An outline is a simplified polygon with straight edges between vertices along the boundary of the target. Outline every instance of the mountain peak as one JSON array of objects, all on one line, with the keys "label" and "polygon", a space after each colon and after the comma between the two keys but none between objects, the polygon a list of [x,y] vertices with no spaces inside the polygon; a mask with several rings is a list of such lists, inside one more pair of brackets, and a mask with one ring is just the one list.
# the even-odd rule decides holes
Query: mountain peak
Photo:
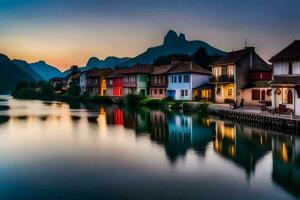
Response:
[{"label": "mountain peak", "polygon": [[0,59],[7,61],[11,61],[10,60],[8,57],[8,56],[5,55],[0,53]]},{"label": "mountain peak", "polygon": [[98,58],[96,57],[93,57],[89,58],[89,59],[86,65],[86,66],[95,67],[97,66],[99,62],[100,62],[102,61]]},{"label": "mountain peak", "polygon": [[182,42],[187,42],[186,37],[185,39],[185,34],[181,33],[179,35],[173,30],[169,30],[165,37],[164,36],[164,41],[163,45],[166,46],[174,45],[184,43]]}]

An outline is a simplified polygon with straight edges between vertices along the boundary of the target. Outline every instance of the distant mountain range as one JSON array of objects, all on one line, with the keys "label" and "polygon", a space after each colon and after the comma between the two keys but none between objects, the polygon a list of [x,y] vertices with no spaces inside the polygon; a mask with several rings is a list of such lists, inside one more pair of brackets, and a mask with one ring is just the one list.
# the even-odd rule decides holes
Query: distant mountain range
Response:
[{"label": "distant mountain range", "polygon": [[[201,47],[205,48],[209,55],[224,55],[225,52],[213,47],[207,43],[199,40],[189,41],[186,39],[184,34],[180,33],[179,36],[175,31],[171,30],[165,35],[164,39],[163,44],[155,47],[150,47],[144,52],[132,58],[125,57],[121,58],[110,56],[102,60],[96,57],[91,57],[85,66],[78,68],[82,71],[90,69],[95,67],[100,68],[104,68],[109,67],[113,68],[117,66],[122,67],[129,67],[137,63],[146,64],[152,64],[157,58],[161,56],[165,56],[173,54],[185,54],[192,55],[195,51]],[[23,80],[48,80],[54,77],[65,76],[69,74],[70,70],[63,71],[63,73],[55,67],[48,65],[45,61],[41,61],[34,63],[29,63],[25,61],[21,60],[10,60],[6,55],[0,54],[0,91],[7,91],[11,90],[18,81]],[[6,89],[1,90],[1,86]]]}]

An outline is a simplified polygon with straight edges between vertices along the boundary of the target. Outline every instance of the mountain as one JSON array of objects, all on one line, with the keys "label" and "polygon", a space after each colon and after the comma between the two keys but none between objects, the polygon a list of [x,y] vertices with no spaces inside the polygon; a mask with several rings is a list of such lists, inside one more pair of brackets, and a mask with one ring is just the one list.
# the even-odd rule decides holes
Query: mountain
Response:
[{"label": "mountain", "polygon": [[44,61],[39,61],[35,63],[31,63],[30,65],[32,69],[33,70],[40,76],[44,79],[47,80],[51,79],[51,78],[60,76],[62,72],[55,67],[49,65]]},{"label": "mountain", "polygon": [[28,73],[20,67],[12,62],[6,55],[2,54],[0,54],[0,92],[3,93],[7,93],[14,89],[15,86],[18,82],[23,80],[28,81],[34,81],[34,78]]},{"label": "mountain", "polygon": [[[87,62],[86,66],[80,67],[79,70],[81,71],[85,71],[94,68],[114,68],[120,64],[125,62],[129,60],[131,58],[126,57],[120,58],[112,56],[110,56],[103,60],[102,60],[96,57],[93,57],[89,58],[88,62]],[[70,73],[70,69],[67,70],[63,72],[63,76],[65,76],[69,74]]]},{"label": "mountain", "polygon": [[225,52],[213,47],[207,43],[202,41],[197,40],[191,41],[186,40],[185,36],[182,32],[178,35],[175,31],[171,30],[169,30],[169,31],[164,38],[163,44],[159,46],[149,48],[143,53],[131,59],[120,64],[118,65],[123,66],[131,66],[137,63],[150,64],[152,64],[155,59],[161,56],[165,56],[173,54],[186,54],[190,55],[194,53],[195,51],[201,47],[205,48],[209,56],[210,55],[221,55],[221,56],[225,54]]},{"label": "mountain", "polygon": [[13,63],[17,65],[21,68],[26,72],[32,76],[36,81],[43,80],[45,79],[43,78],[31,68],[30,64],[23,60],[13,59],[15,60],[12,60]]},{"label": "mountain", "polygon": [[123,57],[125,58],[120,58],[112,56],[110,56],[103,60],[98,59],[100,58],[95,57],[91,57],[88,61],[86,65],[86,67],[90,69],[91,68],[97,67],[98,68],[102,68],[109,67],[113,68],[121,63],[128,61],[131,58]]}]

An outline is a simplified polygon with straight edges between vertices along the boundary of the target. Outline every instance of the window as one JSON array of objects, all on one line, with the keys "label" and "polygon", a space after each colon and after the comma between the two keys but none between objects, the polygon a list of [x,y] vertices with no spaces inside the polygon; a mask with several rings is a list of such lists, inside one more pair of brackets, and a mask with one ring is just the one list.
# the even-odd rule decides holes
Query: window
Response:
[{"label": "window", "polygon": [[181,95],[183,98],[184,94],[184,90],[181,90]]},{"label": "window", "polygon": [[228,76],[232,76],[230,77],[234,76],[234,70],[233,66],[228,66]]},{"label": "window", "polygon": [[206,99],[211,98],[211,90],[201,90],[201,98]]},{"label": "window", "polygon": [[140,76],[140,82],[146,82],[146,76]]},{"label": "window", "polygon": [[229,88],[227,92],[228,94],[228,96],[232,96],[233,94],[233,89],[231,88]]},{"label": "window", "polygon": [[291,74],[289,75],[293,74],[293,67],[292,62],[289,62],[288,70],[288,74]]},{"label": "window", "polygon": [[154,89],[154,94],[157,94],[157,89]]},{"label": "window", "polygon": [[160,83],[164,83],[164,77],[162,75],[160,78]]},{"label": "window", "polygon": [[293,94],[291,90],[289,88],[287,95],[287,103],[289,104],[293,104]]},{"label": "window", "polygon": [[252,91],[252,100],[260,100],[260,90],[254,89]]},{"label": "window", "polygon": [[190,76],[186,75],[184,77],[184,82],[186,83],[190,82],[189,77]]},{"label": "window", "polygon": [[185,90],[185,96],[188,96],[188,90]]},{"label": "window", "polygon": [[181,83],[182,81],[182,76],[178,76],[178,82]]},{"label": "window", "polygon": [[177,83],[177,76],[174,76],[174,83]]},{"label": "window", "polygon": [[163,94],[163,89],[159,89],[159,93],[160,95]]}]

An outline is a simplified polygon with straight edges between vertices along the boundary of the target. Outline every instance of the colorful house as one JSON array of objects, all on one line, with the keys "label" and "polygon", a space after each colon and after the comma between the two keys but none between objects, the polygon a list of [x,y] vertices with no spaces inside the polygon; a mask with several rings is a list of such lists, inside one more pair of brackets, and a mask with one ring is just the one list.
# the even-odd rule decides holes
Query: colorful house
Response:
[{"label": "colorful house", "polygon": [[123,73],[125,69],[117,69],[113,71],[106,76],[107,91],[106,94],[108,96],[113,96],[118,97],[123,96]]},{"label": "colorful house", "polygon": [[169,65],[164,65],[166,66],[153,66],[152,68],[152,72],[150,77],[151,81],[150,88],[150,97],[153,98],[165,98],[166,96],[168,84],[168,77],[167,73],[171,68],[173,66]]},{"label": "colorful house", "polygon": [[[256,95],[266,93],[267,87],[267,81],[271,79],[271,69],[270,65],[265,62],[255,51],[255,47],[245,47],[247,48],[237,51],[229,52],[222,58],[212,64],[213,77],[211,78],[211,82],[215,84],[215,102],[220,103],[239,102],[244,99],[245,104],[256,104],[262,100],[266,100],[266,95]],[[257,81],[262,81],[259,83],[263,85],[253,85]],[[254,79],[258,76],[257,80]],[[248,89],[245,92],[244,89]],[[247,98],[251,96],[251,99]]]},{"label": "colorful house", "polygon": [[192,100],[193,98],[193,89],[198,87],[208,82],[211,75],[211,72],[210,72],[206,70],[194,63],[190,62],[183,62],[173,61],[171,65],[172,65],[171,69],[168,72],[168,79],[167,96],[169,96],[176,100]]},{"label": "colorful house", "polygon": [[112,70],[107,68],[103,69],[93,68],[95,69],[88,70],[86,73],[86,92],[90,94],[91,95],[97,95],[101,96],[106,95],[106,77],[111,71]]},{"label": "colorful house", "polygon": [[66,90],[67,86],[67,79],[63,77],[53,77],[55,78],[51,78],[49,81],[50,84],[56,89],[56,93],[60,93],[65,90]]},{"label": "colorful house", "polygon": [[138,94],[143,96],[147,96],[149,95],[149,91],[150,81],[149,83],[150,75],[152,69],[151,65],[141,64],[136,64],[131,67],[123,71],[123,96],[125,96],[129,94]]},{"label": "colorful house", "polygon": [[296,40],[287,47],[271,58],[270,60],[273,64],[273,75],[274,79],[271,83],[272,91],[272,107],[277,109],[279,112],[290,113],[300,116],[300,40]]}]

